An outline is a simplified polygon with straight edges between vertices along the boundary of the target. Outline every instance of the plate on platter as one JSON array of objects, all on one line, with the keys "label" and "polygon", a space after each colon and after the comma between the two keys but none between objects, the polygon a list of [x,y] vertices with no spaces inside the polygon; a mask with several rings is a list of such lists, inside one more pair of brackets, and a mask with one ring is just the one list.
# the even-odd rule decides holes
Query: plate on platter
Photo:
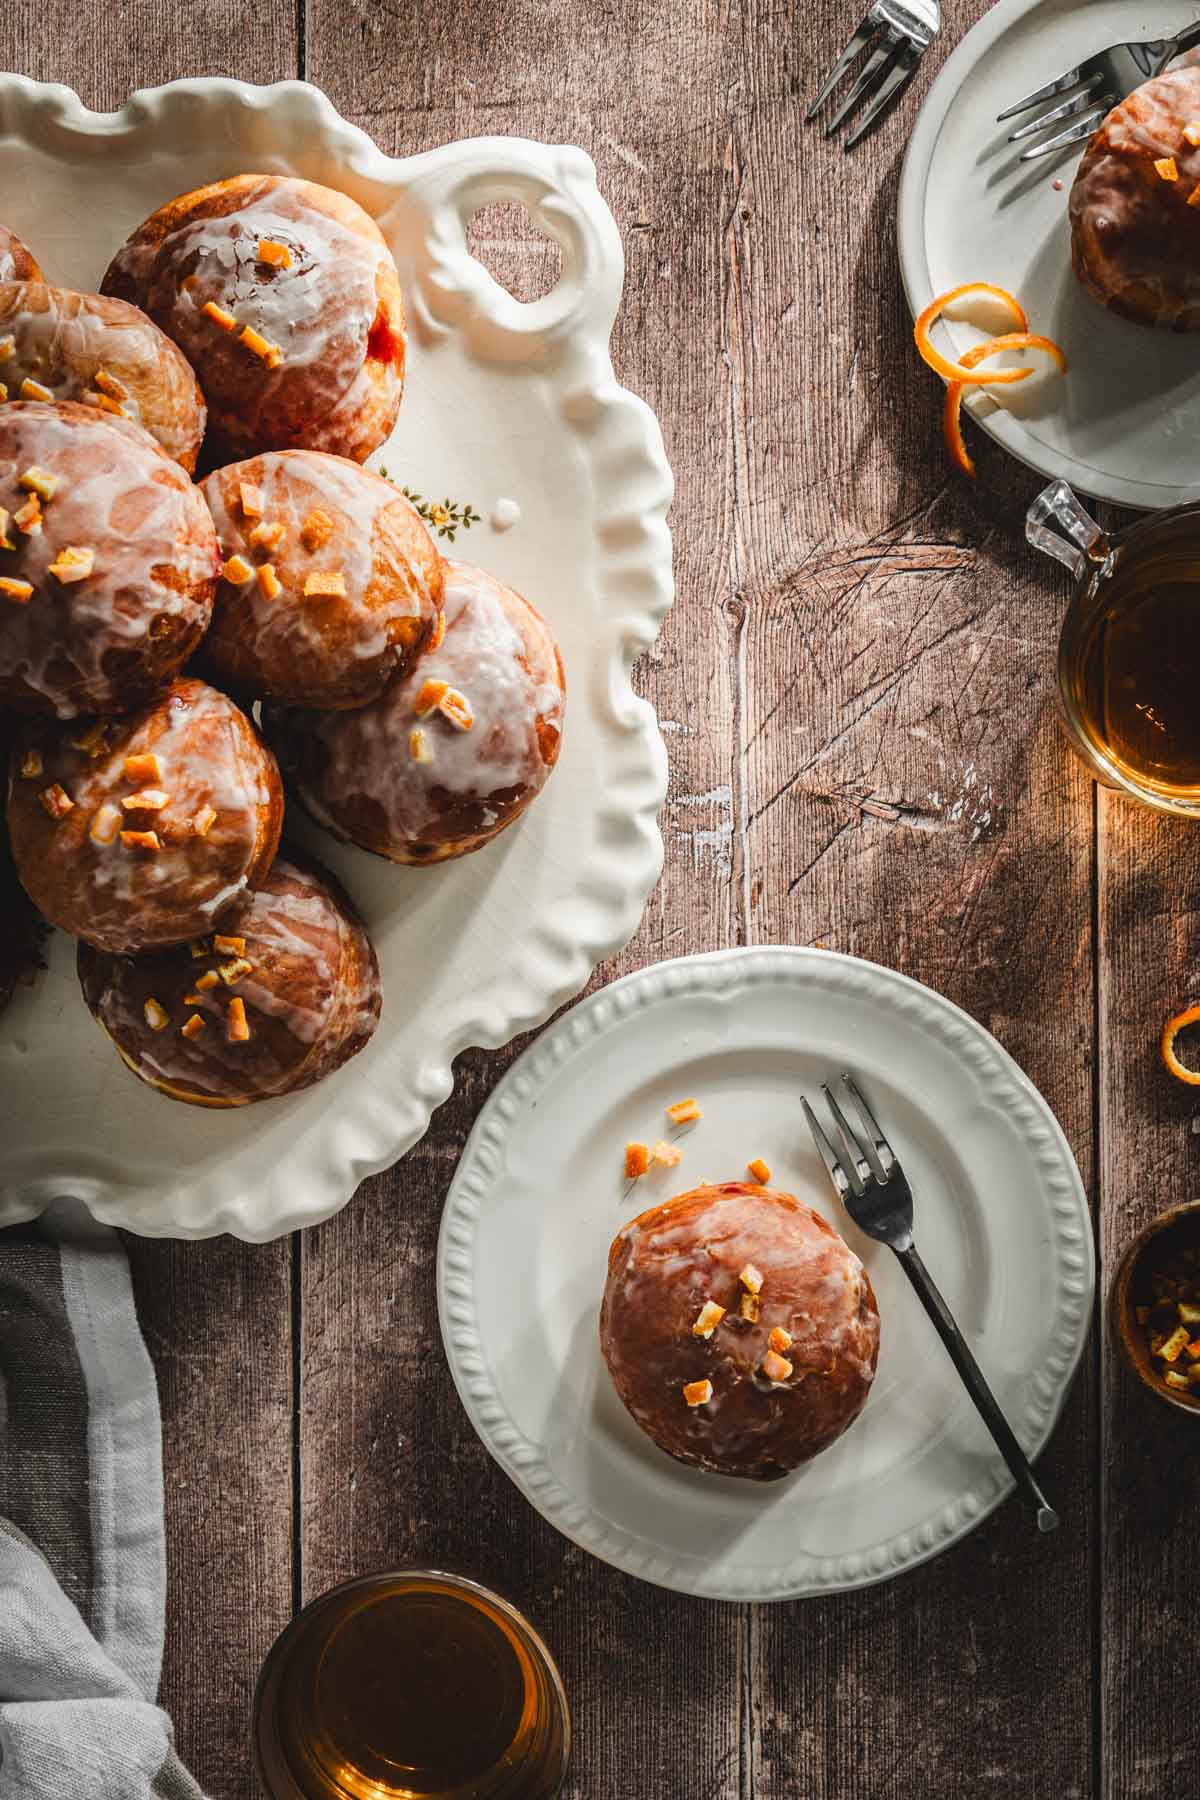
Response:
[{"label": "plate on platter", "polygon": [[[1151,0],[1132,10],[1126,0],[998,0],[950,56],[921,108],[905,157],[898,200],[898,244],[905,290],[914,315],[934,296],[964,281],[990,280],[1019,296],[1033,329],[1058,341],[1070,361],[1067,377],[1030,381],[1006,394],[1002,408],[983,395],[966,402],[979,425],[1022,462],[1045,475],[1064,478],[1082,493],[1130,507],[1159,508],[1195,500],[1200,490],[1191,449],[1200,433],[1200,361],[1190,336],[1137,325],[1109,313],[1084,292],[1071,270],[1068,200],[1083,146],[1032,164],[1020,164],[1006,136],[1020,121],[996,124],[999,111],[1111,42],[1169,36],[1196,17],[1189,0]],[[939,329],[955,356],[983,335],[964,323],[948,321]]]},{"label": "plate on platter", "polygon": [[[1088,1203],[1070,1150],[1050,1108],[1005,1051],[977,1022],[929,989],[880,966],[819,949],[753,948],[668,961],[626,977],[577,1005],[518,1060],[484,1107],[456,1173],[444,1212],[437,1262],[441,1329],[459,1395],[482,1442],[541,1515],[578,1544],[626,1572],[679,1591],[724,1600],[772,1600],[869,1585],[928,1559],[961,1538],[1005,1497],[1013,1483],[891,1253],[859,1235],[834,1200],[800,1114],[798,1095],[848,1065],[857,1073],[915,1188],[918,1243],[1028,1455],[1036,1455],[1051,1433],[1087,1337],[1095,1277]],[[744,1179],[748,1159],[765,1158],[775,1186],[793,1192],[839,1228],[867,1264],[882,1316],[878,1375],[863,1414],[839,1442],[793,1476],[767,1485],[699,1473],[673,1461],[640,1432],[617,1398],[599,1352],[598,1317],[610,1240],[633,1215],[705,1180]],[[683,1163],[630,1184],[621,1177],[624,1142],[662,1136],[666,1104],[695,1095],[704,1117],[679,1140]]]},{"label": "plate on platter", "polygon": [[[401,868],[336,843],[289,807],[288,831],[338,873],[367,920],[383,970],[384,1020],[367,1050],[317,1089],[260,1105],[216,1113],[170,1102],[135,1081],[90,1020],[77,988],[72,941],[54,936],[48,972],[0,1018],[0,1225],[32,1216],[64,1191],[82,1196],[98,1217],[144,1234],[200,1237],[224,1231],[260,1241],[330,1216],[364,1176],[390,1164],[420,1137],[452,1086],[451,1059],[467,1045],[496,1046],[548,1016],[632,935],[662,865],[657,814],[666,792],[667,758],[652,710],[632,693],[631,663],[654,638],[671,599],[670,474],[653,414],[616,383],[607,346],[624,279],[621,241],[584,152],[505,138],[470,140],[398,162],[385,156],[314,88],[295,82],[262,89],[226,80],[189,80],[135,95],[119,114],[90,113],[69,89],[0,76],[0,171],[5,223],[30,242],[52,282],[92,289],[129,229],[170,196],[239,171],[289,172],[346,190],[379,220],[398,261],[410,327],[407,389],[394,436],[370,461],[410,488],[481,515],[442,550],[486,567],[539,606],[561,645],[569,689],[562,757],[544,793],[525,818],[476,856],[426,869]],[[466,226],[481,204],[518,201],[561,250],[562,273],[552,292],[526,305],[511,297],[467,250]]]}]

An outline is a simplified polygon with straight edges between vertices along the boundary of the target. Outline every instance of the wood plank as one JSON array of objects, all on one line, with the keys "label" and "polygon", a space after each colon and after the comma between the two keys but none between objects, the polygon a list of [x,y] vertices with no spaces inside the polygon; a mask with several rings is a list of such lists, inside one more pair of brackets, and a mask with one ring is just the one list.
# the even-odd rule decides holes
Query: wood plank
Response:
[{"label": "wood plank", "polygon": [[[900,125],[886,127],[848,162],[803,129],[800,108],[845,35],[845,9],[830,3],[810,10],[803,38],[768,7],[749,8],[754,83],[726,146],[729,425],[743,472],[738,535],[745,548],[745,883],[754,940],[817,943],[867,956],[929,982],[990,1026],[1045,1091],[1086,1164],[1091,1122],[1091,788],[1064,748],[1054,721],[1053,670],[1063,585],[1021,549],[1021,514],[1037,482],[995,454],[981,453],[978,490],[950,480],[936,429],[940,388],[917,362],[897,272],[894,222]],[[1093,1793],[1090,1669],[1093,1533],[1091,1382],[1084,1376],[1043,1467],[1066,1524],[1054,1540],[1038,1540],[1015,1500],[949,1555],[875,1592],[765,1612],[754,1623],[753,1793],[797,1792],[812,1800],[879,1800],[912,1793],[1081,1796]],[[956,35],[984,7],[956,8]],[[1018,1620],[999,1592],[1020,1595]],[[967,1685],[970,1706],[949,1702]]]},{"label": "wood plank", "polygon": [[[1127,1243],[1158,1211],[1194,1197],[1198,1095],[1166,1074],[1156,1051],[1163,1024],[1175,1011],[1200,998],[1196,896],[1200,889],[1200,833],[1193,823],[1162,818],[1106,792],[1101,798],[1102,852],[1099,910],[1103,976],[1100,989],[1102,1195],[1102,1232],[1109,1283]],[[1193,1708],[1180,1704],[1179,1669],[1185,1666],[1196,1584],[1190,1517],[1200,1481],[1200,1440],[1188,1421],[1146,1392],[1129,1372],[1106,1331],[1103,1453],[1105,1466],[1102,1705],[1106,1800],[1183,1800],[1193,1792],[1200,1759],[1200,1723]]]},{"label": "wood plank", "polygon": [[[252,1689],[265,1649],[290,1612],[292,1591],[290,1249],[287,1243],[259,1249],[222,1241],[202,1245],[129,1241],[140,1316],[157,1371],[162,1409],[168,1562],[167,1642],[160,1698],[173,1718],[180,1752],[214,1800],[250,1800],[258,1791],[250,1769],[247,1731]],[[69,82],[94,108],[116,109],[133,89],[192,74],[227,73],[253,82],[292,76],[298,69],[295,9],[291,0],[260,0],[251,29],[229,32],[227,11],[211,0],[184,8],[137,0],[115,7],[21,0],[0,10],[0,66],[40,79]]]},{"label": "wood plank", "polygon": [[[639,81],[627,64],[633,9],[515,8],[489,15],[486,28],[464,31],[436,7],[364,8],[360,46],[348,50],[339,7],[321,0],[309,6],[309,70],[339,106],[397,155],[461,136],[500,131],[582,143],[598,160],[602,190],[624,226],[629,277],[614,349],[620,376],[658,410],[681,485],[674,520],[681,605],[638,675],[664,722],[672,761],[671,796],[663,819],[668,867],[633,945],[600,978],[658,958],[736,940],[739,928],[732,874],[732,639],[726,615],[733,520],[721,493],[729,473],[711,436],[712,355],[695,350],[719,337],[719,238],[708,226],[718,204],[716,24],[661,1],[637,25],[646,38]],[[314,1591],[354,1567],[417,1558],[477,1569],[533,1611],[562,1663],[578,1734],[569,1795],[594,1797],[630,1791],[630,1746],[636,1746],[638,1793],[729,1800],[741,1792],[740,1686],[745,1666],[743,1613],[664,1596],[606,1569],[546,1528],[477,1444],[454,1395],[438,1338],[431,1268],[441,1202],[474,1115],[513,1053],[461,1058],[457,1089],[422,1146],[304,1244],[303,1547],[306,1591]],[[546,279],[546,253],[492,212],[479,222],[483,258],[514,291],[529,293]],[[400,39],[421,44],[426,83],[416,96],[397,87],[389,45]],[[678,96],[690,87],[697,114],[689,132],[677,131]],[[651,72],[660,54],[674,70],[670,82]],[[560,97],[587,92],[586,108]]]},{"label": "wood plank", "polygon": [[259,1791],[250,1768],[248,1729],[254,1683],[269,1645],[292,1613],[292,1382],[290,1245],[250,1246],[224,1238],[200,1244],[127,1238],[139,1317],[157,1374],[161,1407],[168,1567],[167,1640],[160,1700],[173,1719],[179,1753],[212,1800],[253,1800]]}]

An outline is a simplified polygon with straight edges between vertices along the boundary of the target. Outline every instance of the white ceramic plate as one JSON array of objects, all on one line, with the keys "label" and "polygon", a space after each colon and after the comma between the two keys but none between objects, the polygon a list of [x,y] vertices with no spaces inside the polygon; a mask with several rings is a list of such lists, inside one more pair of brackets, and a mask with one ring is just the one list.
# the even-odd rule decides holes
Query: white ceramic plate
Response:
[{"label": "white ceramic plate", "polygon": [[[338,872],[365,915],[381,958],[385,993],[383,1024],[367,1050],[319,1088],[282,1100],[219,1114],[170,1102],[133,1080],[86,1014],[73,972],[73,944],[56,938],[49,973],[0,1019],[0,1224],[35,1214],[59,1192],[82,1194],[98,1217],[143,1233],[197,1237],[223,1231],[261,1240],[331,1215],[365,1175],[386,1166],[416,1141],[452,1087],[451,1059],[468,1044],[494,1046],[541,1020],[583,986],[594,964],[629,940],[662,864],[656,817],[666,790],[667,759],[652,711],[631,692],[630,664],[655,635],[673,592],[666,515],[672,485],[657,424],[644,405],[615,384],[607,344],[624,277],[620,237],[582,151],[501,138],[460,143],[400,162],[389,159],[304,83],[262,89],[206,79],[137,94],[118,115],[88,113],[70,90],[0,76],[0,188],[4,221],[29,240],[52,281],[93,287],[125,233],[162,201],[195,185],[245,169],[296,173],[346,190],[377,216],[397,256],[411,322],[409,380],[396,434],[373,462],[426,496],[471,504],[483,520],[441,548],[487,567],[542,609],[561,644],[569,688],[562,760],[526,819],[472,858],[430,869],[400,869],[304,829],[293,806],[288,826]],[[562,249],[562,277],[549,296],[518,304],[467,251],[464,227],[484,202],[518,200]],[[489,522],[502,499],[520,507],[520,521],[502,533]]]},{"label": "white ceramic plate", "polygon": [[[800,1115],[797,1095],[849,1066],[857,1073],[915,1188],[918,1243],[1028,1454],[1037,1454],[1053,1427],[1086,1338],[1094,1279],[1092,1235],[1085,1195],[1069,1148],[1047,1104],[985,1029],[929,989],[873,964],[815,949],[750,949],[682,959],[632,974],[578,1005],[516,1062],[483,1109],[456,1175],[443,1217],[438,1270],[442,1333],[460,1396],[483,1443],[542,1515],[577,1543],[627,1572],[681,1591],[722,1599],[779,1599],[878,1582],[947,1548],[996,1506],[1013,1484],[891,1253],[861,1237],[835,1202]],[[640,1432],[617,1399],[598,1349],[598,1314],[611,1238],[632,1215],[704,1180],[742,1179],[753,1156],[769,1162],[773,1184],[797,1194],[842,1230],[869,1267],[882,1315],[879,1371],[864,1414],[836,1445],[794,1476],[768,1486],[698,1473],[673,1461]],[[630,1184],[621,1177],[624,1142],[663,1135],[665,1105],[694,1094],[705,1116],[686,1136],[682,1165]]]},{"label": "white ceramic plate", "polygon": [[[1196,16],[1190,0],[1148,0],[1133,8],[1127,0],[999,0],[952,53],[921,109],[903,165],[897,227],[904,285],[914,316],[933,295],[968,280],[990,280],[1018,295],[1034,329],[1060,342],[1071,365],[1067,378],[1032,379],[1004,395],[1003,409],[982,396],[968,402],[979,423],[1014,455],[1044,475],[1065,478],[1083,493],[1124,505],[1155,509],[1196,499],[1200,488],[1193,448],[1200,433],[1200,359],[1191,337],[1139,326],[1110,314],[1084,292],[1071,271],[1067,206],[1082,144],[1061,158],[1021,165],[1006,136],[1020,120],[1000,126],[994,120],[1005,107],[1111,42],[1168,36]],[[943,327],[953,355],[984,334],[956,321]]]}]

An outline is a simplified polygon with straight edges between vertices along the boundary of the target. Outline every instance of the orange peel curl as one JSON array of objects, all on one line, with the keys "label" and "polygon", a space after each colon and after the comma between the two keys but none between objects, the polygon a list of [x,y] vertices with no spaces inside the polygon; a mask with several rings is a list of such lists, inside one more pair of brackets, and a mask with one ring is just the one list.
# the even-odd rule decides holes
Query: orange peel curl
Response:
[{"label": "orange peel curl", "polygon": [[[948,306],[969,295],[982,294],[999,301],[1010,310],[1018,333],[1028,333],[1029,327],[1028,318],[1018,300],[1004,289],[988,282],[970,282],[958,286],[934,298],[920,313],[914,325],[914,340],[919,353],[925,362],[947,381],[961,380],[965,362],[956,363],[937,350],[930,341],[929,334],[932,327]],[[968,375],[966,385],[982,385],[986,383],[1011,384],[1026,378],[1033,371],[1020,368],[995,372],[984,376]]]},{"label": "orange peel curl", "polygon": [[[1067,371],[1067,360],[1062,350],[1054,341],[1039,334],[1024,330],[999,336],[969,348],[961,358],[961,368],[971,370],[985,360],[1006,350],[1037,349],[1049,355],[1063,374]],[[966,448],[961,429],[961,406],[967,382],[957,376],[947,384],[943,413],[943,435],[952,460],[963,473],[974,478],[975,466]],[[990,376],[975,380],[999,380],[1004,372],[992,371]],[[1033,370],[1025,369],[1021,373],[1030,374]]]},{"label": "orange peel curl", "polygon": [[1200,1023],[1200,1005],[1194,1005],[1187,1008],[1168,1021],[1163,1031],[1160,1046],[1163,1062],[1170,1073],[1184,1083],[1193,1086],[1200,1086],[1200,1069],[1190,1069],[1180,1061],[1175,1051],[1175,1041],[1179,1033],[1186,1027]]}]

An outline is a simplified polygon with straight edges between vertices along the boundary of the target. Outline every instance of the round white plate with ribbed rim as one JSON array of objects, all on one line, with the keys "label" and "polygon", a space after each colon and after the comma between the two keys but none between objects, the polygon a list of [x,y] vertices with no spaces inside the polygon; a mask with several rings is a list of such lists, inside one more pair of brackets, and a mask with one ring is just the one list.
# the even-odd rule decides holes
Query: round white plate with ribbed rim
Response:
[{"label": "round white plate with ribbed rim", "polygon": [[[1064,478],[1084,493],[1122,505],[1152,509],[1184,503],[1200,495],[1191,449],[1200,430],[1200,367],[1190,337],[1137,325],[1110,313],[1086,294],[1072,273],[1067,203],[1083,146],[1025,165],[1006,138],[1020,120],[997,124],[1000,111],[1110,43],[1170,36],[1197,15],[1192,0],[1057,0],[997,0],[951,54],[922,105],[905,156],[898,199],[898,245],[906,294],[915,315],[933,296],[963,282],[988,279],[1018,295],[1035,330],[1056,339],[1068,356],[1069,374],[1031,380],[1005,392],[1002,406],[982,395],[967,401],[979,425],[1022,462],[1047,476]],[[955,356],[984,335],[961,321],[945,322],[943,342]]]},{"label": "round white plate with ribbed rim", "polygon": [[[483,1443],[539,1512],[575,1542],[628,1574],[716,1600],[774,1600],[875,1583],[928,1559],[961,1538],[1008,1494],[1013,1483],[890,1252],[860,1236],[833,1198],[800,1114],[799,1095],[849,1066],[860,1079],[914,1186],[918,1242],[1026,1451],[1035,1456],[1050,1435],[1086,1340],[1095,1277],[1089,1207],[1071,1152],[1049,1106],[993,1037],[952,1003],[902,975],[857,959],[813,949],[753,948],[669,961],[626,977],[575,1006],[519,1059],[485,1105],[460,1163],[444,1211],[437,1263],[441,1328],[458,1392]],[[864,1413],[837,1444],[791,1478],[765,1485],[694,1472],[661,1453],[624,1412],[600,1356],[597,1323],[610,1240],[630,1216],[704,1180],[744,1179],[747,1160],[762,1156],[776,1185],[812,1204],[847,1237],[869,1268],[882,1316],[878,1374]],[[622,1179],[623,1144],[663,1136],[665,1105],[695,1095],[704,1118],[678,1138],[683,1163],[633,1184]]]},{"label": "round white plate with ribbed rim", "polygon": [[[132,1078],[85,1013],[73,971],[73,944],[56,937],[48,971],[0,1020],[0,1225],[34,1215],[65,1190],[81,1195],[100,1218],[145,1234],[199,1237],[225,1231],[260,1241],[330,1216],[364,1176],[385,1167],[417,1140],[452,1087],[451,1059],[467,1045],[496,1046],[541,1020],[584,985],[594,965],[629,939],[662,866],[657,814],[666,792],[667,758],[652,710],[631,691],[631,663],[654,638],[673,594],[667,513],[672,481],[653,414],[614,381],[608,342],[624,279],[621,239],[582,151],[499,137],[458,143],[401,161],[388,158],[305,83],[262,88],[207,78],[136,94],[119,114],[89,113],[70,90],[0,76],[0,178],[4,222],[28,240],[52,281],[92,288],[131,227],[173,194],[242,170],[294,173],[346,190],[377,217],[397,256],[410,322],[408,386],[395,435],[371,462],[421,494],[470,506],[482,517],[441,549],[485,566],[538,605],[560,641],[569,685],[562,758],[544,793],[523,820],[476,856],[430,869],[402,869],[337,844],[289,812],[289,827],[339,874],[364,914],[382,960],[384,1021],[364,1053],[318,1088],[284,1099],[219,1114],[167,1101]],[[466,227],[479,206],[518,201],[561,250],[562,273],[551,293],[527,305],[514,300],[467,250]]]}]

